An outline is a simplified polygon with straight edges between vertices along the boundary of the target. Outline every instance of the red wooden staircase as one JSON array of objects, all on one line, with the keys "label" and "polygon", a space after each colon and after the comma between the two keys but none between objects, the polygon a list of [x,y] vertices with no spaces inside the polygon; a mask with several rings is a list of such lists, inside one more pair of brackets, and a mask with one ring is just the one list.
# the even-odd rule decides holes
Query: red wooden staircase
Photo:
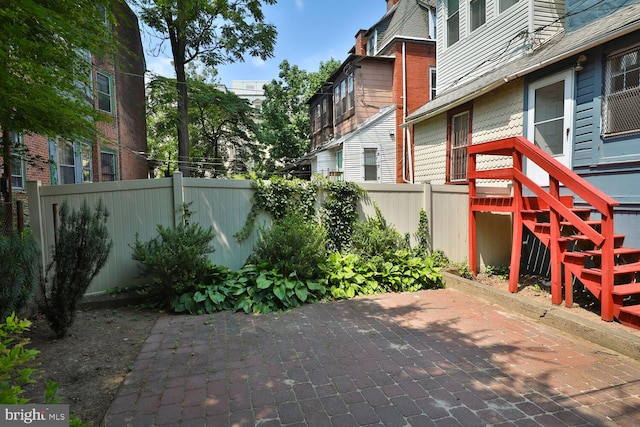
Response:
[{"label": "red wooden staircase", "polygon": [[[613,211],[618,203],[523,137],[513,137],[468,147],[469,163],[468,172],[470,205],[469,214],[469,261],[471,272],[477,272],[476,243],[476,212],[511,212],[513,216],[513,237],[511,257],[509,291],[517,292],[522,242],[523,226],[530,230],[550,251],[552,304],[561,304],[563,297],[563,283],[565,304],[569,307],[573,305],[573,283],[575,278],[601,302],[601,319],[608,321],[617,320],[624,325],[640,329],[640,249],[623,247],[624,236],[614,234]],[[479,197],[476,188],[477,180],[510,180],[513,184],[513,197]],[[535,183],[523,173],[523,161],[525,157],[539,166],[549,174],[549,187],[545,189]],[[507,156],[512,158],[512,167],[499,169],[476,170],[477,159],[479,155]],[[522,196],[525,187],[536,196],[530,197]],[[574,207],[574,199],[580,199],[582,208]]]}]

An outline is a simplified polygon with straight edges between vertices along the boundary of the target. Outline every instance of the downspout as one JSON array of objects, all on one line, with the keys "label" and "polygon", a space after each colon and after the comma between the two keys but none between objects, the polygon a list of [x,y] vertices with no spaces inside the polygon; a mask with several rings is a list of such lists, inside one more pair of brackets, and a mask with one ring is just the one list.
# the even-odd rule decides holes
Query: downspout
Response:
[{"label": "downspout", "polygon": [[[408,128],[404,128],[402,131],[402,179],[404,183],[413,183],[412,163],[411,158],[410,138],[407,138],[408,132]],[[402,42],[402,66],[403,88],[403,123],[406,122],[407,112],[407,88],[406,65],[406,42]],[[409,165],[409,179],[406,178],[406,174],[405,172],[407,161]]]}]

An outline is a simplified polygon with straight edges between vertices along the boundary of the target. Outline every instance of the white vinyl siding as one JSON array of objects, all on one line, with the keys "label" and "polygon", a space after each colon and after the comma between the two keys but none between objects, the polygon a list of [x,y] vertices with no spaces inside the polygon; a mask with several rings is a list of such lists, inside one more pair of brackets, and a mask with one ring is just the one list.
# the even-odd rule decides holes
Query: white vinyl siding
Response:
[{"label": "white vinyl siding", "polygon": [[[446,91],[452,87],[457,79],[464,77],[460,84],[467,82],[474,77],[485,73],[489,70],[499,67],[513,58],[520,56],[524,53],[525,44],[523,40],[516,38],[516,35],[529,29],[528,1],[521,1],[498,16],[495,0],[486,0],[486,23],[471,33],[469,26],[469,1],[460,1],[460,24],[465,27],[460,29],[460,40],[456,43],[447,47],[447,30],[445,13],[441,12],[439,7],[437,28],[438,34],[438,41],[444,41],[436,45],[436,56],[438,60],[438,93]],[[485,62],[489,58],[497,58],[496,60]],[[503,54],[507,45],[509,45],[508,52]]]}]

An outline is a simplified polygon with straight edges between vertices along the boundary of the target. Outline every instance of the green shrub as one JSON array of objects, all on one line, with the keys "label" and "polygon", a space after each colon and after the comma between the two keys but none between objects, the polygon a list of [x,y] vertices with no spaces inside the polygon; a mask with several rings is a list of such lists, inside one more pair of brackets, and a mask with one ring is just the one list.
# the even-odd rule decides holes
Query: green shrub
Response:
[{"label": "green shrub", "polygon": [[26,304],[32,295],[38,281],[38,271],[39,260],[37,247],[30,231],[26,230],[22,234],[15,231],[8,235],[0,234],[0,318],[4,319],[13,312],[19,312]]},{"label": "green shrub", "polygon": [[207,284],[207,277],[212,267],[207,255],[216,251],[211,243],[215,235],[212,226],[206,229],[197,224],[190,224],[183,222],[174,228],[157,225],[158,236],[146,242],[141,242],[137,233],[133,249],[132,258],[140,263],[143,277],[152,277],[152,283],[148,289],[153,297],[161,304],[168,308],[176,297],[188,292],[195,292],[200,284]]},{"label": "green shrub", "polygon": [[376,256],[386,257],[387,255],[391,255],[398,250],[407,248],[407,243],[405,238],[392,227],[387,225],[386,221],[378,206],[374,203],[376,216],[367,218],[365,222],[359,222],[354,225],[353,234],[351,242],[353,252],[365,258],[372,258]]},{"label": "green shrub", "polygon": [[384,292],[384,290],[377,281],[377,270],[376,266],[373,262],[367,261],[358,255],[353,253],[344,254],[339,252],[335,252],[330,254],[324,268],[328,278],[328,292],[333,299],[345,299],[352,298],[358,295],[369,295],[377,293]]},{"label": "green shrub", "polygon": [[326,258],[326,230],[314,220],[307,220],[302,214],[294,212],[274,221],[269,229],[261,228],[260,236],[247,262],[256,265],[265,265],[267,270],[273,269],[287,278],[294,273],[298,279],[304,281],[321,277],[322,273],[320,266]]},{"label": "green shrub", "polygon": [[231,295],[232,287],[236,281],[237,274],[225,266],[211,266],[205,276],[195,285],[195,291],[186,292],[173,299],[171,303],[171,307],[176,313],[187,312],[191,314],[210,314],[219,311],[233,309],[235,304],[235,297]]},{"label": "green shrub", "polygon": [[112,244],[106,225],[109,214],[101,200],[97,204],[93,214],[85,200],[79,211],[70,208],[65,200],[60,210],[60,224],[56,232],[56,242],[51,263],[47,268],[45,276],[40,285],[41,295],[37,302],[50,326],[59,338],[65,336],[75,317],[77,305],[94,278],[106,263]]},{"label": "green shrub", "polygon": [[437,249],[430,254],[430,258],[432,259],[434,266],[440,268],[448,266],[450,263],[450,261],[442,249]]},{"label": "green shrub", "polygon": [[429,222],[426,211],[424,209],[420,209],[419,218],[418,230],[414,234],[416,241],[416,245],[415,252],[420,255],[425,256],[429,255],[431,251],[431,245],[429,227]]},{"label": "green shrub", "polygon": [[247,313],[265,313],[290,309],[300,306],[305,303],[310,303],[322,298],[326,291],[325,280],[321,279],[309,279],[303,280],[297,276],[295,272],[285,275],[275,269],[269,270],[266,265],[248,265],[239,271],[239,276],[231,291],[235,298],[234,312],[241,310]]},{"label": "green shrub", "polygon": [[443,284],[442,276],[430,257],[423,258],[413,256],[409,250],[398,250],[383,257],[379,255],[368,260],[356,254],[348,254],[334,253],[330,255],[328,260],[324,267],[328,278],[328,291],[331,297],[335,299],[353,298],[358,295],[368,295],[377,293],[415,291],[423,289],[442,288]]},{"label": "green shrub", "polygon": [[6,318],[5,323],[0,323],[0,404],[23,404],[28,403],[28,399],[21,396],[24,392],[21,386],[36,382],[30,378],[34,370],[25,367],[29,362],[35,359],[39,351],[25,347],[29,340],[20,336],[23,332],[29,329],[31,322],[25,319],[21,320],[17,319],[14,313]]}]

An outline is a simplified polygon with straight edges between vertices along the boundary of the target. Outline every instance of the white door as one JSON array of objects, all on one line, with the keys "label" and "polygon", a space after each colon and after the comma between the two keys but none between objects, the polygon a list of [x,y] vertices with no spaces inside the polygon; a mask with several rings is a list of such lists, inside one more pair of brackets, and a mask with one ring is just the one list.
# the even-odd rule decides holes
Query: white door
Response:
[{"label": "white door", "polygon": [[[573,69],[532,83],[529,87],[528,98],[528,114],[527,139],[552,156],[558,161],[571,169],[572,142],[573,98]],[[534,163],[526,159],[525,164],[526,175],[539,185],[549,186],[548,174]]]}]

